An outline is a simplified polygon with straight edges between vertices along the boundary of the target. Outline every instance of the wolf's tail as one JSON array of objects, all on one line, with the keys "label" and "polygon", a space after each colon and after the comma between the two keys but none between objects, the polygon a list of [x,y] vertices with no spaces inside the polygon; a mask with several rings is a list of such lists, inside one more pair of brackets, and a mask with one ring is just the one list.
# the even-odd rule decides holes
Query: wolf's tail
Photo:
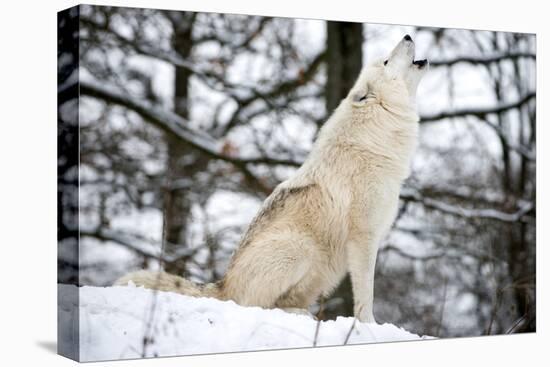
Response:
[{"label": "wolf's tail", "polygon": [[147,271],[143,270],[127,274],[115,281],[114,286],[126,286],[130,281],[137,286],[141,286],[150,289],[179,293],[185,295],[196,297],[211,297],[220,299],[221,293],[218,283],[200,284],[194,283],[182,277],[164,272]]}]

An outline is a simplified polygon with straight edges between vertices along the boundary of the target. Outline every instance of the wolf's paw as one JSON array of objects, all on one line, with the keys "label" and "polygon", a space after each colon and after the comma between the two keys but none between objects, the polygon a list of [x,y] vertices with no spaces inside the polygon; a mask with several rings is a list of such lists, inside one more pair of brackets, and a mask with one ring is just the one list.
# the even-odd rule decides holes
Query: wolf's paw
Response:
[{"label": "wolf's paw", "polygon": [[372,311],[368,311],[367,307],[361,306],[356,306],[354,310],[354,314],[358,321],[365,323],[376,323],[374,316]]}]

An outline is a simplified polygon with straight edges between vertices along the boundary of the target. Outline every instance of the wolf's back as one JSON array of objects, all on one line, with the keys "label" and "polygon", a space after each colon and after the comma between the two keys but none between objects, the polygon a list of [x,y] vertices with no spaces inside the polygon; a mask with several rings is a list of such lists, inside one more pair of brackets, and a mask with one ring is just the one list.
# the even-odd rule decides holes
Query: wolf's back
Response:
[{"label": "wolf's back", "polygon": [[195,297],[208,297],[219,298],[220,292],[218,285],[214,283],[204,284],[196,284],[182,277],[164,272],[147,271],[143,270],[127,274],[115,281],[114,286],[126,286],[130,282],[136,285],[150,289],[154,289],[162,291],[173,292]]}]

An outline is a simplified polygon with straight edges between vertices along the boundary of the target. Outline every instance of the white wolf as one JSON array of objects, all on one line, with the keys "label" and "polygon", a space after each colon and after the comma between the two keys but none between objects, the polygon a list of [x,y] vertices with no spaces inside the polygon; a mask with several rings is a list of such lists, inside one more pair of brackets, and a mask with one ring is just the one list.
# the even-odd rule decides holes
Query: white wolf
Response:
[{"label": "white wolf", "polygon": [[242,239],[222,280],[218,283],[199,285],[172,274],[143,271],[128,274],[117,281],[115,285],[125,285],[130,281],[140,286],[195,296],[214,297],[223,300],[232,300],[241,305],[269,308],[282,308],[292,312],[307,312],[307,308],[321,295],[328,296],[347,273],[351,274],[355,315],[361,322],[375,322],[373,311],[373,292],[374,274],[378,245],[389,230],[397,213],[399,194],[402,182],[409,174],[410,161],[417,142],[418,117],[415,108],[415,96],[418,83],[428,68],[427,60],[414,61],[415,44],[407,34],[396,46],[385,61],[380,61],[366,67],[361,73],[347,97],[343,100],[323,127],[308,158],[292,177],[278,185],[266,200]]}]

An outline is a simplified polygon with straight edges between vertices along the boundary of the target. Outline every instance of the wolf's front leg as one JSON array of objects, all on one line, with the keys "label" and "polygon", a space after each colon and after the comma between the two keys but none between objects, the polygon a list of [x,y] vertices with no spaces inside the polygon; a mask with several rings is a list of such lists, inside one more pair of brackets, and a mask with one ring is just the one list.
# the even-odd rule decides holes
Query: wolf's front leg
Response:
[{"label": "wolf's front leg", "polygon": [[363,238],[352,241],[348,244],[348,269],[351,277],[354,301],[354,314],[359,321],[371,323],[375,322],[373,311],[374,279],[375,268],[378,246],[378,241],[371,239],[367,239]]}]

